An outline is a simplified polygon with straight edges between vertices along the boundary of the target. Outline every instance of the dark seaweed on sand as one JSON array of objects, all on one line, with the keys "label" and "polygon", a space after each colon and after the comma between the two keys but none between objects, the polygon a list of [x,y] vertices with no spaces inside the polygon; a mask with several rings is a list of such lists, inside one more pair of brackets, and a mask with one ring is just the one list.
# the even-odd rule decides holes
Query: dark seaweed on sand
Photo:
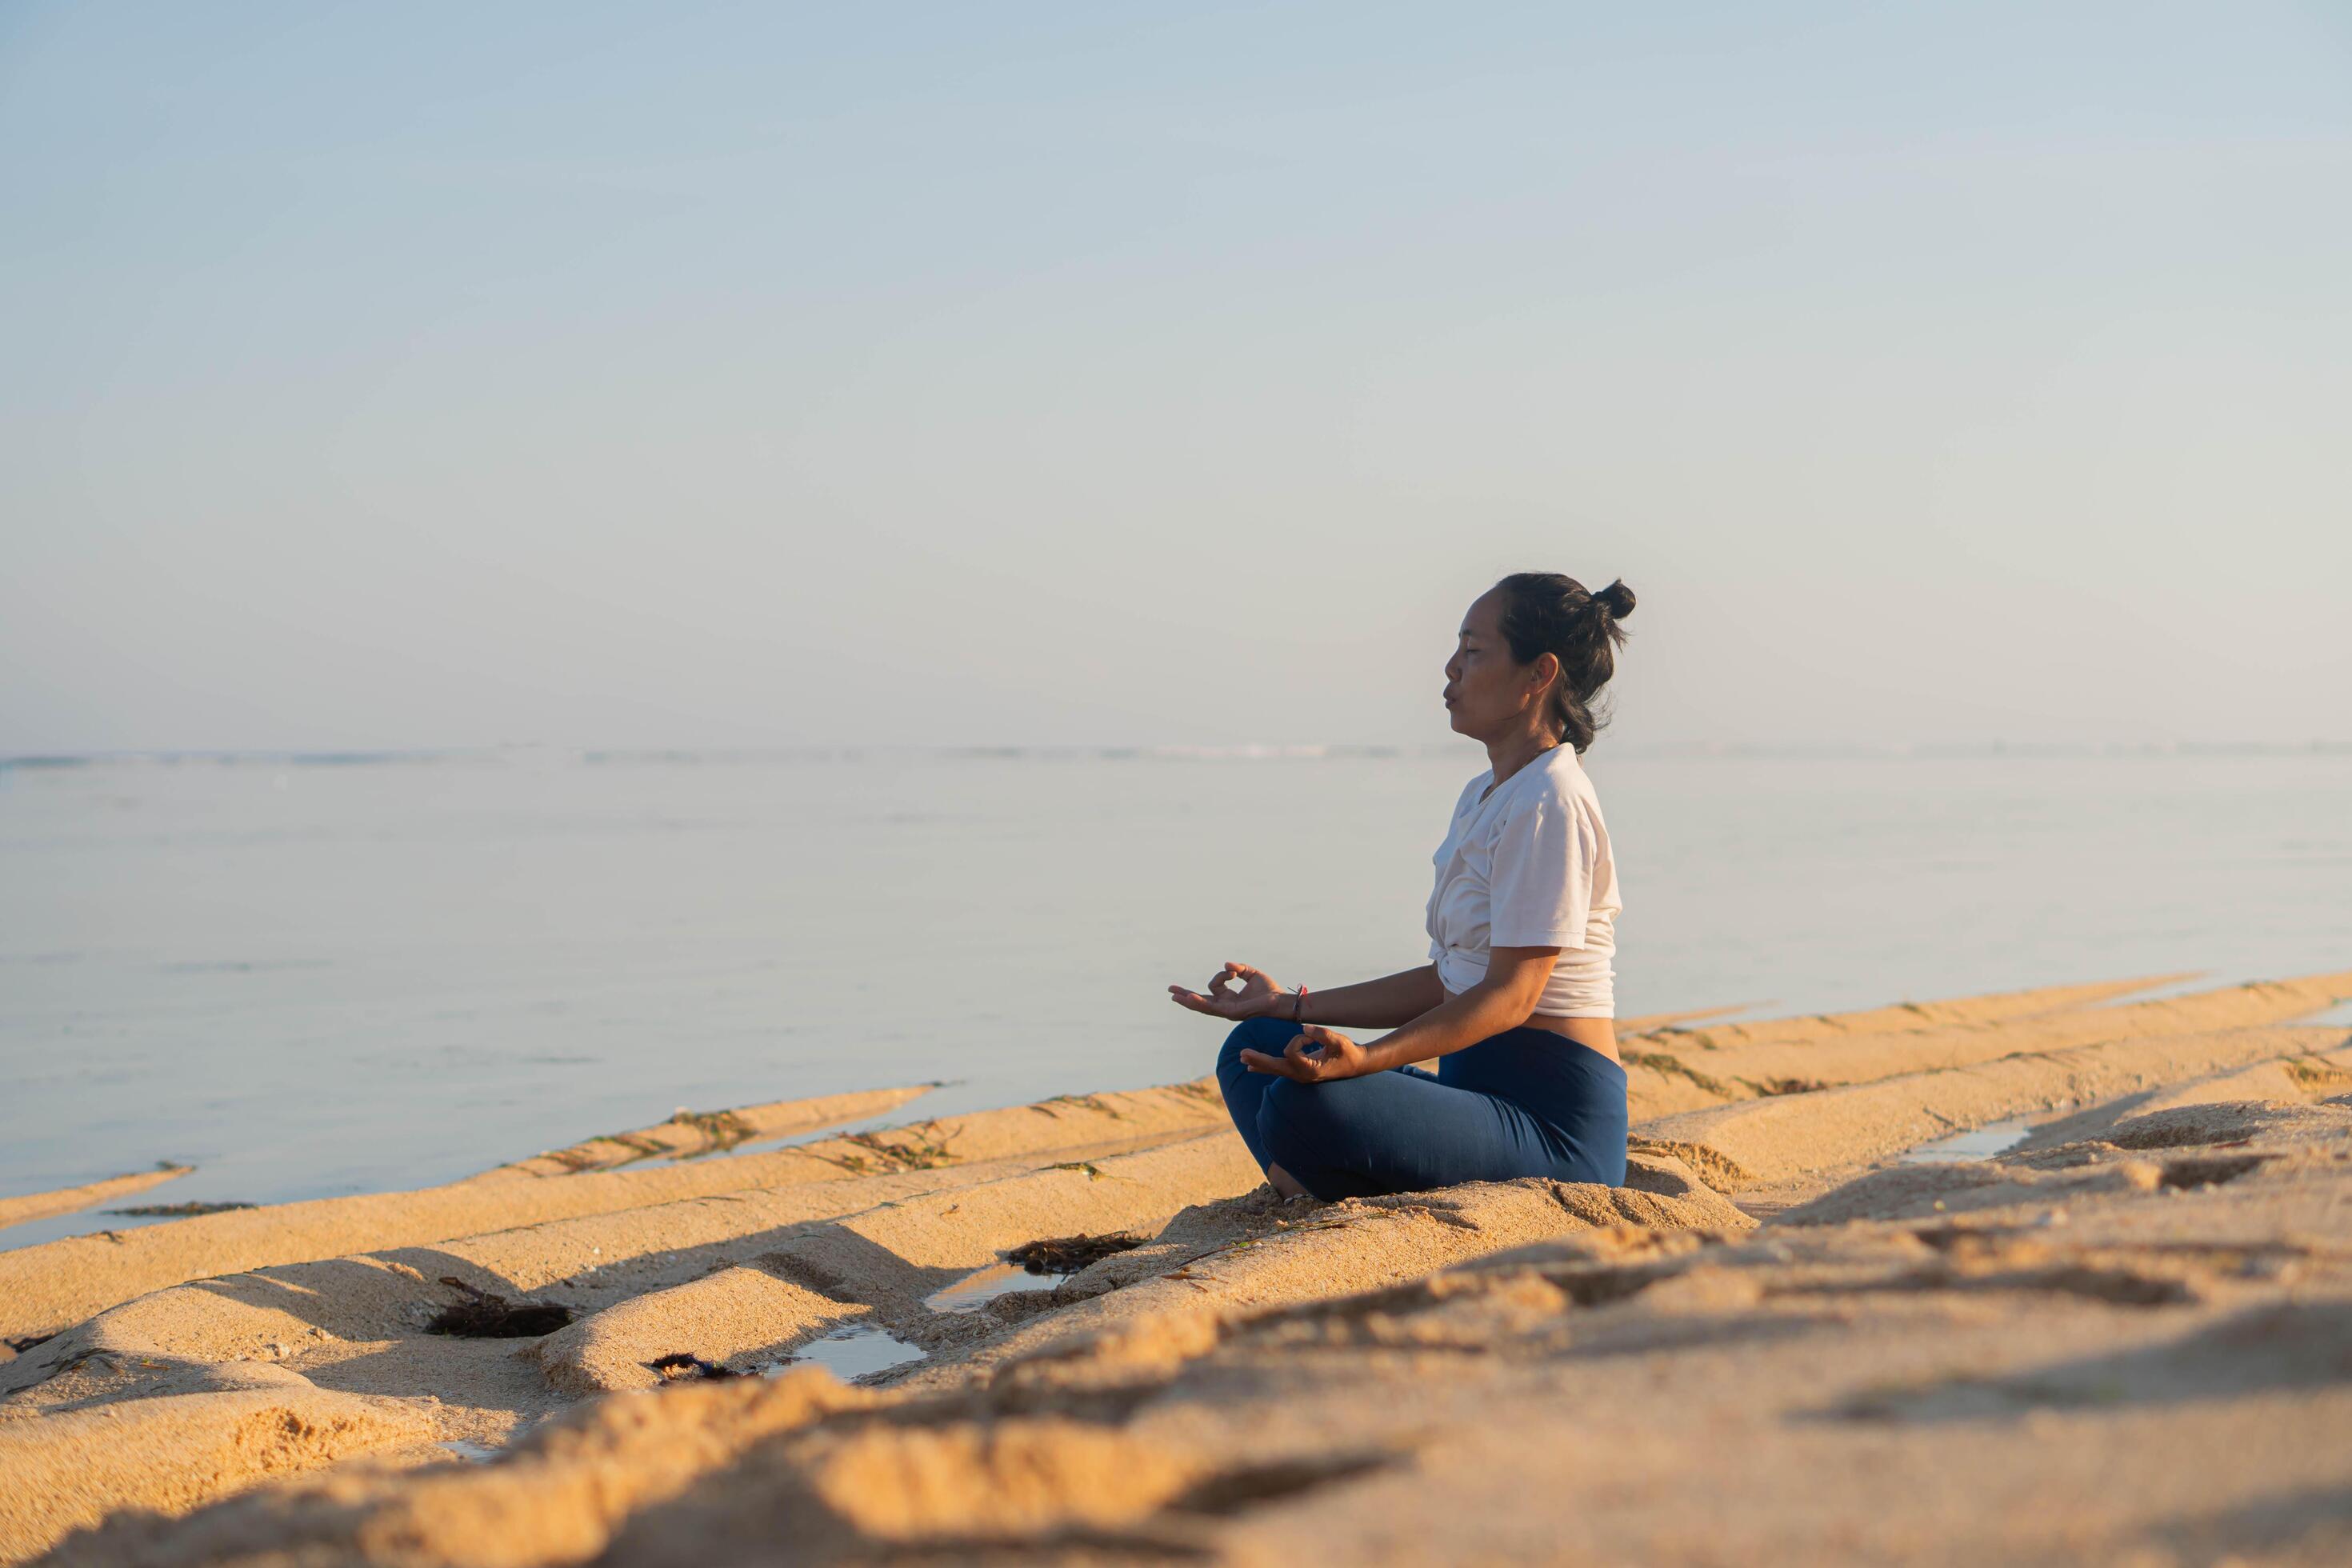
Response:
[{"label": "dark seaweed on sand", "polygon": [[1018,1265],[1033,1275],[1076,1273],[1100,1259],[1141,1246],[1142,1238],[1115,1233],[1040,1239],[1019,1245],[1003,1254],[1007,1262]]},{"label": "dark seaweed on sand", "polygon": [[508,1338],[540,1337],[568,1325],[574,1315],[571,1308],[552,1302],[509,1302],[500,1296],[484,1292],[455,1277],[443,1277],[441,1282],[464,1293],[467,1300],[444,1309],[426,1326],[426,1332],[470,1338]]},{"label": "dark seaweed on sand", "polygon": [[731,1370],[721,1364],[708,1362],[689,1352],[675,1352],[661,1356],[646,1364],[667,1381],[729,1378],[748,1375]]},{"label": "dark seaweed on sand", "polygon": [[243,1202],[205,1202],[191,1201],[175,1204],[140,1205],[114,1208],[103,1211],[111,1215],[143,1217],[186,1217],[254,1208],[254,1204]]}]

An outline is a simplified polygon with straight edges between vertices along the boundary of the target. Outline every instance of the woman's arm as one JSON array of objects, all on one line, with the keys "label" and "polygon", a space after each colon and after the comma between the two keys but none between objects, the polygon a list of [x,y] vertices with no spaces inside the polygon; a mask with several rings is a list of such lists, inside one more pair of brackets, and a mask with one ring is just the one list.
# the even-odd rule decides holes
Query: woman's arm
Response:
[{"label": "woman's arm", "polygon": [[1525,1024],[1543,994],[1559,948],[1491,948],[1486,976],[1467,989],[1364,1047],[1368,1070],[1381,1070],[1446,1055]]},{"label": "woman's arm", "polygon": [[[1312,991],[1302,997],[1282,987],[1261,969],[1229,960],[1201,992],[1171,984],[1171,998],[1190,1010],[1235,1021],[1268,1016],[1290,1023],[1294,1005],[1303,1009],[1298,1023],[1346,1024],[1374,1027],[1393,1026],[1406,1023],[1444,1001],[1445,995],[1433,964],[1328,991]],[[1226,989],[1228,981],[1239,981],[1237,989]]]},{"label": "woman's arm", "polygon": [[[1304,1028],[1281,1057],[1244,1049],[1240,1057],[1254,1070],[1277,1073],[1310,1082],[1362,1075],[1450,1054],[1527,1022],[1545,988],[1559,948],[1491,948],[1486,977],[1465,992],[1439,1003],[1379,1039],[1360,1044],[1324,1028]],[[1312,1012],[1325,994],[1310,992],[1306,1005]]]},{"label": "woman's arm", "polygon": [[[1337,1026],[1392,1028],[1408,1024],[1445,1002],[1445,993],[1433,964],[1328,990],[1311,990],[1298,1003],[1301,1022]],[[1292,1004],[1284,999],[1269,1016],[1288,1021]]]}]

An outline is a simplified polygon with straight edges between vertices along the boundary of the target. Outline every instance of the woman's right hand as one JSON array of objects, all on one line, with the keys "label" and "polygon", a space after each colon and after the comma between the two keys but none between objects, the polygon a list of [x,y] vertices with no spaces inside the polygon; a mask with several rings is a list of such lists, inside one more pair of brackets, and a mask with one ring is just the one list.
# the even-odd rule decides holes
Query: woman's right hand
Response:
[{"label": "woman's right hand", "polygon": [[[1237,1021],[1273,1015],[1277,1006],[1286,1006],[1290,993],[1279,986],[1271,977],[1255,967],[1229,961],[1211,978],[1205,994],[1172,984],[1169,988],[1172,1000],[1192,1010],[1223,1019]],[[1229,979],[1240,982],[1237,990],[1223,989]]]}]

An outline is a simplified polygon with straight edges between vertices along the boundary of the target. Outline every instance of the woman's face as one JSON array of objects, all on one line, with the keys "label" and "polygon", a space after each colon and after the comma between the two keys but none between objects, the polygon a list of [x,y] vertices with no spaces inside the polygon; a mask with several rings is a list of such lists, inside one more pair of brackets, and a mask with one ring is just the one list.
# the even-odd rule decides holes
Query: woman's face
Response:
[{"label": "woman's face", "polygon": [[1543,673],[1535,667],[1517,665],[1500,630],[1502,606],[1498,591],[1491,590],[1472,604],[1461,625],[1454,652],[1444,667],[1444,700],[1454,731],[1482,741],[1505,732],[1517,724],[1543,690]]}]

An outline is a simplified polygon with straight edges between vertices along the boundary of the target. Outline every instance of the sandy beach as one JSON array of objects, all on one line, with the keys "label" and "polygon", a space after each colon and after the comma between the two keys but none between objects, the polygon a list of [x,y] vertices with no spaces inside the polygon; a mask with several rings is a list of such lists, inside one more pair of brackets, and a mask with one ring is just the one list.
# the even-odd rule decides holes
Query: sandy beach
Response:
[{"label": "sandy beach", "polygon": [[[1635,1128],[1625,1188],[1528,1180],[1328,1205],[1282,1201],[1258,1178],[1207,1079],[825,1135],[820,1130],[920,1106],[921,1084],[691,1116],[519,1159],[442,1187],[209,1213],[0,1253],[0,1561],[92,1563],[710,1564],[767,1561],[1458,1562],[1561,1557],[1684,1563],[1802,1561],[2334,1563],[2352,1555],[2352,1037],[2305,1021],[2352,994],[2350,972],[2205,990],[2167,975],[1751,1023],[1689,1013],[1622,1026]],[[70,1192],[0,1198],[0,1226],[130,1194],[179,1173],[161,1170]],[[1031,1244],[1094,1238],[1024,1270]]]}]

